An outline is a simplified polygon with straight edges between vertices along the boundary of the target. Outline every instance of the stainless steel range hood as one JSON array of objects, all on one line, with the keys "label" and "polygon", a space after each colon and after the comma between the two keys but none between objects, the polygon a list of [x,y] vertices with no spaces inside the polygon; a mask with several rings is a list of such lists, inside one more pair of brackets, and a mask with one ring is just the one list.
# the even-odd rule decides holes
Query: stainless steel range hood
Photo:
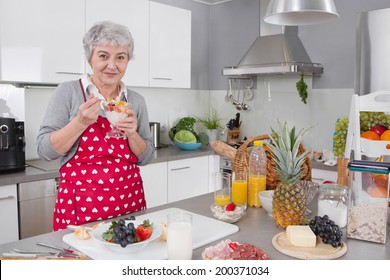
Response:
[{"label": "stainless steel range hood", "polygon": [[260,1],[260,36],[255,40],[237,66],[228,66],[223,68],[223,75],[228,76],[233,76],[271,74],[278,74],[299,73],[303,72],[306,74],[323,74],[323,67],[318,63],[313,63],[298,36],[298,26],[282,26],[272,25],[264,22],[262,14],[265,13],[267,1]]}]

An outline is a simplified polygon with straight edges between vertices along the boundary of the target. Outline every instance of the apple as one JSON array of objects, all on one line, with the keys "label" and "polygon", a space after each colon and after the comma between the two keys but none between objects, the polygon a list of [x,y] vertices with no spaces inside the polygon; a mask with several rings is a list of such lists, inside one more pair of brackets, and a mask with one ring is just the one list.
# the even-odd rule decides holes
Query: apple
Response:
[{"label": "apple", "polygon": [[380,136],[387,130],[387,127],[382,125],[374,125],[376,126],[371,127],[370,131],[372,131],[376,133]]}]

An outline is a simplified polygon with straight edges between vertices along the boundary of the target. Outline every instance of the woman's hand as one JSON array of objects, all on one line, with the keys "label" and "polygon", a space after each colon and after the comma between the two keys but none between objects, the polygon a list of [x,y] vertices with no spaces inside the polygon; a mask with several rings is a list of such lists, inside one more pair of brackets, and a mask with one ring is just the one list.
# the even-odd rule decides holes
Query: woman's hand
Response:
[{"label": "woman's hand", "polygon": [[116,126],[117,128],[125,133],[127,137],[131,138],[135,133],[137,133],[138,122],[134,112],[132,109],[128,108],[127,108],[126,112],[128,115],[128,117],[121,120],[116,123]]},{"label": "woman's hand", "polygon": [[87,127],[97,121],[100,111],[101,108],[100,105],[101,102],[99,98],[94,96],[95,95],[91,94],[89,99],[84,103],[80,105],[79,110],[77,116],[77,118],[81,124]]},{"label": "woman's hand", "polygon": [[116,123],[116,127],[120,130],[122,130],[126,135],[128,139],[129,146],[131,151],[137,156],[141,155],[145,150],[146,148],[146,144],[145,140],[141,138],[137,131],[138,125],[138,121],[136,116],[133,110],[129,108],[127,109],[128,117],[121,120]]}]

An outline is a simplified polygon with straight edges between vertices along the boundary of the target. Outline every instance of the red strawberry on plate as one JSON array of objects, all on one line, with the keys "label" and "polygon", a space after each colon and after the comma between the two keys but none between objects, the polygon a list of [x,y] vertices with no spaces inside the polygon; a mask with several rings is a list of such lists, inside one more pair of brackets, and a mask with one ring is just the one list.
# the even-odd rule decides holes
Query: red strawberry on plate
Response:
[{"label": "red strawberry on plate", "polygon": [[140,224],[136,229],[136,235],[139,239],[139,241],[142,241],[147,239],[151,236],[152,232],[152,224],[148,221],[150,220],[144,220],[143,224]]}]

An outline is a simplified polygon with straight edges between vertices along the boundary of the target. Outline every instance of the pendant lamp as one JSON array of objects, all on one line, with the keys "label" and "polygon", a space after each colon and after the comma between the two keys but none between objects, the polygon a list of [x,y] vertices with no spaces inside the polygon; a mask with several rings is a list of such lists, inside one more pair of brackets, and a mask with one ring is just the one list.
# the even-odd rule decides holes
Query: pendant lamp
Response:
[{"label": "pendant lamp", "polygon": [[287,26],[297,26],[317,24],[337,19],[339,17],[333,0],[270,0],[264,17],[264,21],[271,24]]}]

